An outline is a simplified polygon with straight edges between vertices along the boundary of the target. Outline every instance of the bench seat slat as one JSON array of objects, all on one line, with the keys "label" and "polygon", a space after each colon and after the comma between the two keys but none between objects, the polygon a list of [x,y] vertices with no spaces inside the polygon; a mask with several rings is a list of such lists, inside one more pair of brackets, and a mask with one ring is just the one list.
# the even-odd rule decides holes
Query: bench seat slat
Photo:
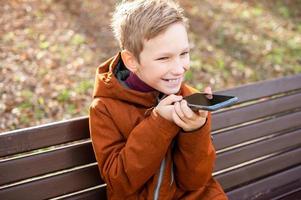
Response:
[{"label": "bench seat slat", "polygon": [[93,151],[91,143],[82,144],[48,152],[17,159],[0,162],[0,185],[2,185],[33,177],[65,169],[96,162]]},{"label": "bench seat slat", "polygon": [[30,197],[31,200],[47,199],[69,193],[89,188],[99,185],[104,183],[99,176],[98,167],[96,165],[89,167],[80,169],[66,173],[51,177],[46,178],[28,183],[0,190],[0,195],[1,199],[24,199],[24,197]]},{"label": "bench seat slat", "polygon": [[70,142],[83,139],[89,138],[89,130],[88,119],[86,116],[81,118],[75,119],[62,122],[48,124],[31,128],[21,129],[14,131],[0,133],[0,157],[2,157],[24,152],[51,146]]},{"label": "bench seat slat", "polygon": [[[281,151],[283,151],[288,148],[291,148],[295,146],[301,146],[301,129],[300,129],[293,132],[282,134],[278,136],[268,139],[263,140],[263,141],[232,150],[227,152],[222,153],[217,156],[216,167],[215,169],[216,171],[231,167],[236,165],[242,163],[270,154]],[[298,162],[298,160],[295,161]]]},{"label": "bench seat slat", "polygon": [[297,90],[301,88],[301,74],[296,74],[298,75],[294,75],[275,79],[271,80],[260,81],[255,83],[251,83],[246,85],[234,88],[216,92],[218,94],[224,94],[233,95],[239,97],[241,103],[242,102],[243,102],[256,99],[263,97],[270,96],[294,90]]},{"label": "bench seat slat", "polygon": [[[286,187],[285,190],[288,191],[293,190],[296,188],[300,188],[301,186],[301,176],[300,178],[301,170],[301,165],[295,167],[271,176],[266,177],[244,186],[233,190],[228,192],[227,193],[228,196],[230,200],[237,200],[235,199],[243,200],[247,200],[252,199],[257,200],[272,199],[270,198],[265,198],[269,195],[276,189],[278,188],[282,188]],[[285,197],[283,200],[286,199]]]},{"label": "bench seat slat", "polygon": [[278,113],[294,109],[301,108],[301,93],[291,95],[282,97],[271,100],[260,102],[250,105],[242,107],[238,107],[238,108],[219,113],[213,114],[212,121],[212,130],[216,130],[227,127],[246,122]]},{"label": "bench seat slat", "polygon": [[71,196],[63,199],[66,200],[103,200],[107,199],[106,192],[106,186],[99,188],[91,191],[76,195],[77,196]]},{"label": "bench seat slat", "polygon": [[232,188],[251,181],[268,175],[273,174],[285,169],[301,163],[301,148],[300,148],[275,156],[266,159],[246,166],[241,167],[232,171],[222,174],[215,176],[220,182],[223,187],[226,191]]},{"label": "bench seat slat", "polygon": [[298,200],[296,199],[300,200],[301,198],[301,186],[299,186],[298,190],[297,190],[293,192],[289,192],[289,194],[283,194],[282,193],[281,198],[276,199],[279,200]]},{"label": "bench seat slat", "polygon": [[291,197],[295,197],[294,200],[299,199],[297,200],[301,199],[296,197],[301,194],[301,179],[298,180],[296,180],[280,187],[274,188],[273,187],[272,192],[266,194],[260,199],[272,199],[274,200],[285,199],[287,200],[293,198]]},{"label": "bench seat slat", "polygon": [[301,117],[301,112],[296,112],[279,117],[259,122],[245,126],[225,131],[218,133],[213,135],[213,141],[216,149],[218,150],[248,141],[269,135],[275,133],[284,131],[290,129],[297,128],[301,127],[300,121]]}]

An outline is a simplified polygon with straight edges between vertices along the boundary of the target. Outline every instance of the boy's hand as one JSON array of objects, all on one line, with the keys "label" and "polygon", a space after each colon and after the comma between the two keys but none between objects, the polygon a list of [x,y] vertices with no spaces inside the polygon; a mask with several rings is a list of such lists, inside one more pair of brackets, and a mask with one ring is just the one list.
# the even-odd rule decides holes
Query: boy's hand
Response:
[{"label": "boy's hand", "polygon": [[182,96],[178,96],[173,94],[168,96],[162,100],[160,102],[156,107],[154,110],[155,112],[164,118],[170,121],[174,121],[173,120],[174,105],[173,104],[182,100],[183,98]]},{"label": "boy's hand", "polygon": [[[174,122],[186,132],[193,131],[200,128],[201,127],[205,124],[208,113],[208,111],[200,110],[197,112],[192,111],[188,106],[186,100],[182,100],[179,102],[175,102],[174,107],[174,112],[172,112],[172,118]],[[204,92],[210,94],[212,94],[211,88],[207,87]]]}]

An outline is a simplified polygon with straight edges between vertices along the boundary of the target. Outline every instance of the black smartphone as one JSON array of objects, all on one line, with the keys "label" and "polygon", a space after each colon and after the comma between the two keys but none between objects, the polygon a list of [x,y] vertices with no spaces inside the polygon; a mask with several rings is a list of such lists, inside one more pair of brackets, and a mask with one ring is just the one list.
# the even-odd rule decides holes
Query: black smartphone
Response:
[{"label": "black smartphone", "polygon": [[234,96],[220,95],[214,94],[198,93],[194,93],[194,94],[184,97],[184,99],[188,102],[188,106],[193,110],[195,111],[198,110],[204,110],[213,111],[232,105],[238,102],[238,98]]}]

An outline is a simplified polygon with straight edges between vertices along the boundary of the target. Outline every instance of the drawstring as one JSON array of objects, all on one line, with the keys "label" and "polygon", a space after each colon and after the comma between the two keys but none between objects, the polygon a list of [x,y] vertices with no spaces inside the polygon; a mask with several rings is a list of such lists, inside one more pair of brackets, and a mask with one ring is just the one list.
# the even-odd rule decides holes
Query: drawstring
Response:
[{"label": "drawstring", "polygon": [[101,74],[100,73],[100,78],[105,84],[109,84],[110,81],[112,77],[112,72],[109,71],[109,72]]},{"label": "drawstring", "polygon": [[160,94],[156,96],[156,105],[152,107],[147,109],[144,114],[145,118],[146,117],[150,116],[153,111],[154,111],[155,116],[157,116],[156,107],[162,99],[164,99],[167,95],[162,93],[158,93]]},{"label": "drawstring", "polygon": [[[152,106],[154,107],[149,108],[145,111],[144,116],[146,117],[150,116],[153,111],[156,107],[157,106]],[[156,111],[155,113],[154,111],[156,117],[157,114]]]}]

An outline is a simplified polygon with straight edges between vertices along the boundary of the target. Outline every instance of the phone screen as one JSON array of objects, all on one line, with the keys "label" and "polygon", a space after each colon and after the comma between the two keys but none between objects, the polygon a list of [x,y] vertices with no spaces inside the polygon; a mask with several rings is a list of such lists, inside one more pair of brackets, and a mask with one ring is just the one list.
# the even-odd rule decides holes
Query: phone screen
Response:
[{"label": "phone screen", "polygon": [[211,94],[201,93],[196,93],[189,96],[184,97],[184,98],[188,103],[189,106],[194,109],[215,110],[231,105],[237,101],[238,100],[237,97],[232,96],[220,95]]}]

